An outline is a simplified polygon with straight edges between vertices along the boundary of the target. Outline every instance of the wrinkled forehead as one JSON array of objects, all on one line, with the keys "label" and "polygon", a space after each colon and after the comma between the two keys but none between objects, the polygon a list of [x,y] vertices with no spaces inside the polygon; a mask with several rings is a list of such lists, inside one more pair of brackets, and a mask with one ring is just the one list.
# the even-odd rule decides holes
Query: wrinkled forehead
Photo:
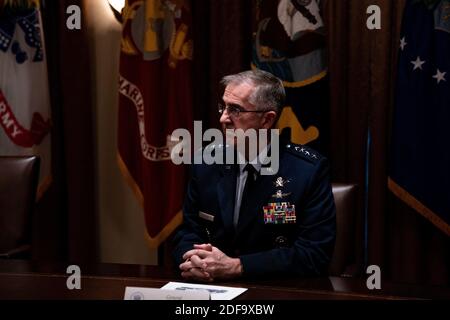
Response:
[{"label": "wrinkled forehead", "polygon": [[241,103],[250,104],[249,99],[255,88],[252,84],[243,82],[245,83],[235,84],[231,83],[226,86],[224,91],[223,98],[224,102],[231,103]]}]

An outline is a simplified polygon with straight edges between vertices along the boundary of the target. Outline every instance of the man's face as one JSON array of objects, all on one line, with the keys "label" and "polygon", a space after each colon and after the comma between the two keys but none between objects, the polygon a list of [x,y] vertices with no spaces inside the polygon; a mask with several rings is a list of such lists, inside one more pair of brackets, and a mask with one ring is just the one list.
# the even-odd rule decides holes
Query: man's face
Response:
[{"label": "man's face", "polygon": [[[236,117],[231,114],[230,115],[226,109],[221,116],[220,121],[223,131],[227,129],[241,129],[245,131],[251,128],[257,130],[263,128],[269,128],[266,120],[265,113],[242,112]],[[253,111],[257,110],[256,106],[250,103],[248,100],[254,89],[252,85],[245,83],[237,85],[230,84],[226,88],[223,97],[222,97],[225,109],[228,106],[234,106],[239,108],[242,110]]]}]

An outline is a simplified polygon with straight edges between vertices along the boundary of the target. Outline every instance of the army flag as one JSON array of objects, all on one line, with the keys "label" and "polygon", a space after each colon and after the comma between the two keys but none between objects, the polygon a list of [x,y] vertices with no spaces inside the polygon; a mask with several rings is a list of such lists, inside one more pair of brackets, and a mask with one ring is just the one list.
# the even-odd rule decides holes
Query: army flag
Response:
[{"label": "army flag", "polygon": [[252,67],[270,72],[282,80],[286,91],[286,103],[278,123],[278,127],[284,136],[289,134],[292,142],[300,144],[306,144],[322,152],[327,154],[328,136],[328,102],[327,67],[325,53],[325,31],[320,8],[320,0],[255,0],[254,5],[255,11],[252,58]]},{"label": "army flag", "polygon": [[50,105],[46,58],[42,24],[39,9],[32,7],[4,6],[0,12],[0,156],[38,155],[41,159],[40,177],[38,193],[38,198],[51,182],[51,152],[50,129]]},{"label": "army flag", "polygon": [[405,8],[399,45],[398,75],[396,93],[396,101],[392,134],[390,171],[388,183],[390,189],[394,194],[429,220],[446,234],[450,236],[450,150],[449,146],[450,128],[450,1],[446,0],[421,1],[409,0]]},{"label": "army flag", "polygon": [[128,0],[122,12],[123,28],[121,47],[119,90],[118,139],[119,166],[143,205],[149,242],[152,247],[157,247],[182,221],[181,211],[185,188],[185,168],[172,163],[170,155],[172,147],[178,142],[171,141],[171,133],[178,128],[190,129],[193,125],[192,106],[192,67],[193,45],[191,34],[191,11],[189,1],[180,0],[174,1],[148,0],[142,1]]}]

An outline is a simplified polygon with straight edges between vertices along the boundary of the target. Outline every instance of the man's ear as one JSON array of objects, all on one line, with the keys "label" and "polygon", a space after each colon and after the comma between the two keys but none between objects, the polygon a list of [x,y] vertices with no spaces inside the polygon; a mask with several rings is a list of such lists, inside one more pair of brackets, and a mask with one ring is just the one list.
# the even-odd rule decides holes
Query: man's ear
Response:
[{"label": "man's ear", "polygon": [[270,129],[275,125],[276,115],[277,115],[275,111],[269,111],[265,113],[264,112],[263,119],[262,128],[266,129]]}]

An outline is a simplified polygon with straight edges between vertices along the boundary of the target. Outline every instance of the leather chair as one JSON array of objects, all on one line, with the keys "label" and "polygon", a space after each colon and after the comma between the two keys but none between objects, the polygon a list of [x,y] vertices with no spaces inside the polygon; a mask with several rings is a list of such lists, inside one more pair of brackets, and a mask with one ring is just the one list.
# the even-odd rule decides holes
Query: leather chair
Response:
[{"label": "leather chair", "polygon": [[337,232],[334,252],[329,269],[329,274],[332,276],[352,276],[354,272],[351,269],[355,267],[354,263],[355,253],[355,224],[357,212],[357,186],[353,184],[332,183],[332,191],[334,196],[336,208]]},{"label": "leather chair", "polygon": [[22,258],[31,256],[31,226],[39,175],[40,159],[36,156],[7,157],[1,156],[0,159],[0,258]]}]

